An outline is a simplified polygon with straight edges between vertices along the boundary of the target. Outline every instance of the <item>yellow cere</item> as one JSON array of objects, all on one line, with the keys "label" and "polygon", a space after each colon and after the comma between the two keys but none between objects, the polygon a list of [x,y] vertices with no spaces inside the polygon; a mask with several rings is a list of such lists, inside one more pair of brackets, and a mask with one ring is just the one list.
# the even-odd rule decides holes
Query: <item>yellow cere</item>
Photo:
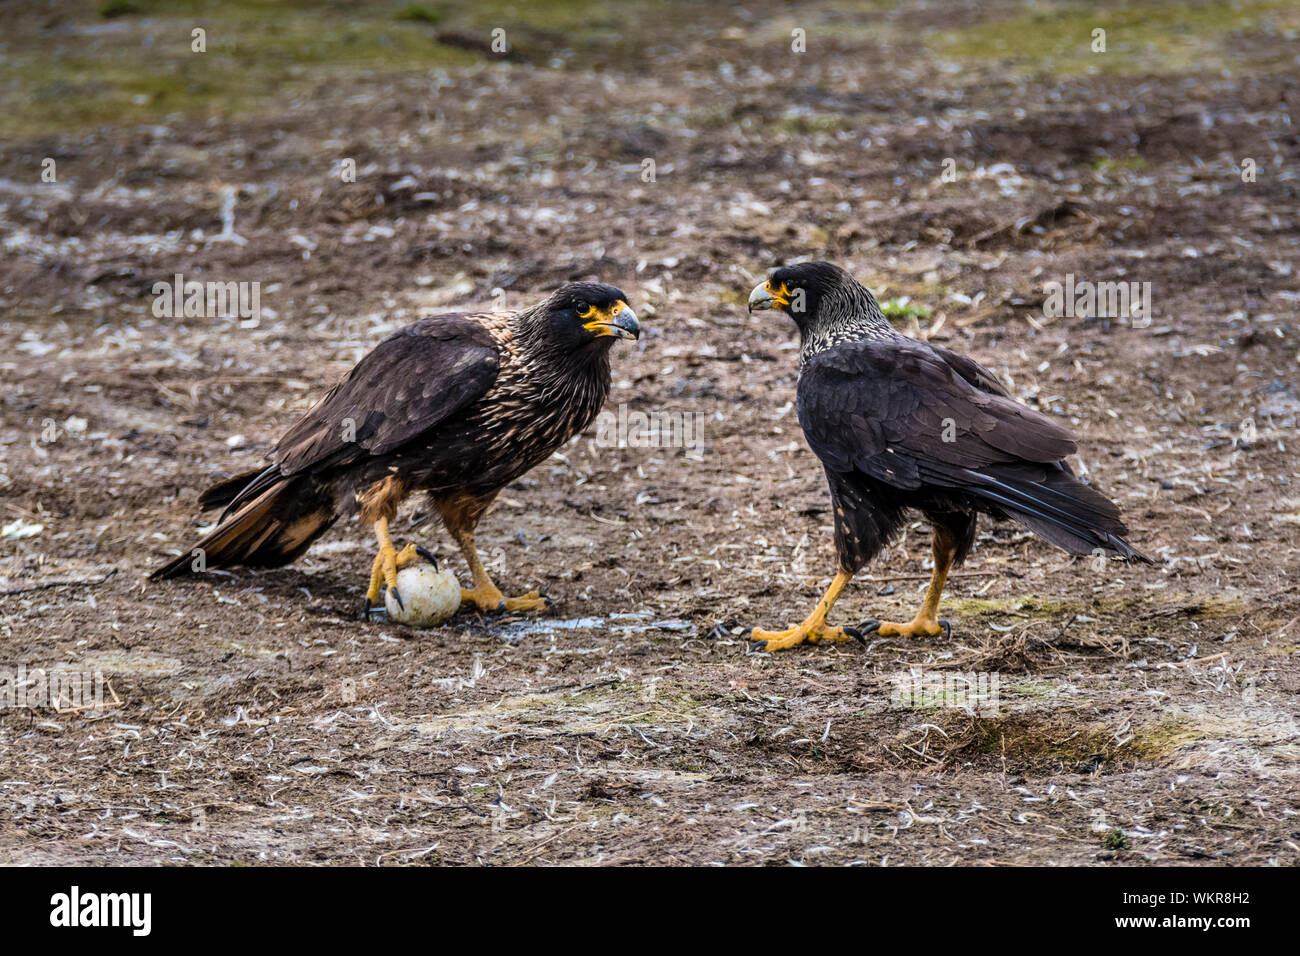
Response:
[{"label": "yellow cere", "polygon": [[619,300],[606,310],[602,310],[590,305],[585,306],[578,314],[580,318],[591,319],[584,324],[584,329],[599,335],[614,335],[618,334],[612,324],[614,320],[626,306],[625,301]]},{"label": "yellow cere", "polygon": [[765,289],[773,298],[775,304],[783,307],[789,305],[791,300],[786,284],[782,282],[775,288],[769,279],[765,284]]}]

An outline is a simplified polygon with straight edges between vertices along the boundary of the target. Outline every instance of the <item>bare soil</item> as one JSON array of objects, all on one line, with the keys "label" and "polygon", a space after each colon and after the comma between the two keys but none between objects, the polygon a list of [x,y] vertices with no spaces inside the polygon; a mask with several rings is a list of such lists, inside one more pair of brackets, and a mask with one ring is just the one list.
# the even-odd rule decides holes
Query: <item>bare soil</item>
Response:
[{"label": "bare soil", "polygon": [[[1294,864],[1300,860],[1300,548],[1298,247],[1295,11],[1248,5],[1244,22],[1197,19],[1181,34],[1149,6],[1154,40],[1125,41],[1146,22],[1116,6],[1105,68],[1046,59],[1031,35],[999,55],[989,37],[1057,27],[1020,6],[667,5],[626,21],[604,4],[582,34],[509,21],[515,55],[493,58],[463,10],[430,31],[466,59],[431,69],[311,68],[238,110],[197,103],[152,117],[10,129],[0,144],[0,664],[102,672],[117,702],[96,713],[0,708],[0,863],[354,864]],[[368,528],[341,523],[295,567],[146,585],[146,572],[199,537],[198,491],[258,462],[293,419],[389,330],[443,308],[534,301],[561,281],[591,275],[622,287],[643,321],[642,341],[616,350],[612,407],[705,415],[700,448],[598,448],[593,430],[506,491],[479,531],[488,567],[509,592],[540,588],[560,604],[550,619],[459,617],[431,631],[355,619],[374,550]],[[801,620],[834,572],[825,484],[794,417],[795,332],[780,315],[746,313],[745,296],[767,267],[804,255],[838,261],[879,294],[929,311],[898,325],[977,358],[1078,433],[1081,469],[1119,502],[1152,568],[1074,560],[1011,526],[983,525],[976,553],[947,589],[952,637],[804,647],[772,657],[748,652],[743,629]],[[104,35],[81,5],[50,4],[48,15],[8,13],[6,54],[92,43],[95,55],[144,62],[140,37],[188,36],[190,20],[135,14]],[[837,620],[909,616],[928,576],[928,530],[919,522],[846,593]],[[1044,283],[1067,277],[1152,283],[1153,322],[1043,316]],[[261,282],[262,320],[155,317],[152,286],[179,273],[188,279]],[[890,705],[900,674],[996,672],[997,712]],[[412,501],[395,527],[465,572],[459,555],[422,502]],[[357,182],[340,181],[340,159],[356,159]],[[790,51],[793,28],[807,30],[808,53]],[[57,183],[39,181],[44,158],[57,160]]]}]

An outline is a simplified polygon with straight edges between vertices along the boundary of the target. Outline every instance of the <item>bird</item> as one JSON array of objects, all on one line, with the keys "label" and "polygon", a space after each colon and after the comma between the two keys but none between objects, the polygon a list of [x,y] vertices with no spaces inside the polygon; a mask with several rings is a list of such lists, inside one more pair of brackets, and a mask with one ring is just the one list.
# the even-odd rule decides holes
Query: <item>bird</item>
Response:
[{"label": "bird", "polygon": [[[836,574],[821,601],[801,624],[781,631],[751,630],[752,647],[771,653],[806,642],[863,639],[863,633],[908,637],[951,635],[951,624],[937,615],[948,572],[963,562],[974,545],[978,515],[1016,522],[1070,554],[1116,555],[1130,561],[1151,563],[1149,558],[1129,544],[1119,509],[1109,498],[1077,477],[1065,459],[1077,451],[1076,439],[1056,420],[1015,400],[991,371],[963,355],[900,333],[891,326],[872,293],[837,265],[815,261],[775,268],[750,294],[749,311],[780,310],[793,319],[800,336],[796,413],[808,444],[823,465],[833,510]],[[849,581],[901,531],[913,511],[923,514],[932,529],[933,571],[922,605],[911,622],[868,620],[855,627],[831,627],[826,618]]]},{"label": "bird", "polygon": [[562,286],[534,306],[515,312],[445,313],[422,318],[385,338],[284,434],[269,456],[270,464],[215,484],[199,497],[201,509],[224,508],[217,526],[193,548],[151,573],[151,580],[174,578],[221,566],[278,567],[296,560],[340,517],[355,514],[373,529],[379,544],[361,611],[367,620],[386,587],[401,608],[397,570],[431,555],[413,542],[398,552],[388,529],[403,501],[416,492],[425,492],[467,561],[473,585],[461,592],[462,603],[485,613],[541,611],[554,603],[536,591],[507,599],[483,567],[474,544],[474,529],[499,492],[592,423],[611,390],[611,350],[615,341],[639,339],[641,328],[624,292],[598,282],[573,282]]}]

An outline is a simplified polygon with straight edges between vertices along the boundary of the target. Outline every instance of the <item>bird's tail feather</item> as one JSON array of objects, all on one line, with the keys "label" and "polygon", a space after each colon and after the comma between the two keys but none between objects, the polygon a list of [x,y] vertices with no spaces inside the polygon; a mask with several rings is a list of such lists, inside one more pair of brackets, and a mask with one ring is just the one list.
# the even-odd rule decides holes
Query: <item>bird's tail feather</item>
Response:
[{"label": "bird's tail feather", "polygon": [[1117,554],[1126,559],[1152,564],[1150,558],[1130,545],[1126,540],[1127,532],[1116,504],[1063,469],[1030,475],[1014,467],[970,473],[977,481],[967,490],[993,504],[1049,542],[1073,554],[1088,554],[1098,549]]},{"label": "bird's tail feather", "polygon": [[[292,478],[281,480],[241,507],[201,540],[193,549],[151,573],[150,580],[171,578],[199,572],[206,569],[237,565],[275,567],[290,563],[303,553],[337,518],[331,497],[308,478]],[[233,485],[239,479],[232,479],[211,490]]]},{"label": "bird's tail feather", "polygon": [[240,506],[262,494],[265,490],[283,481],[284,477],[275,465],[266,468],[243,473],[213,485],[199,496],[199,505],[202,510],[209,510],[219,507],[224,508],[218,521],[223,521]]},{"label": "bird's tail feather", "polygon": [[200,508],[205,511],[230,505],[244,489],[254,482],[263,473],[262,468],[240,474],[211,486],[200,494],[198,501]]}]

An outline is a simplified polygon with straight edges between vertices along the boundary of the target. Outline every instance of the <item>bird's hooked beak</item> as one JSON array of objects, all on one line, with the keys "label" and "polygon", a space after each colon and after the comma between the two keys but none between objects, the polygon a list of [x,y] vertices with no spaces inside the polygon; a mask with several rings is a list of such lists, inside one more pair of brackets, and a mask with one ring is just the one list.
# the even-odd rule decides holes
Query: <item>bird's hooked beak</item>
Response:
[{"label": "bird's hooked beak", "polygon": [[768,280],[755,287],[752,291],[748,301],[749,312],[789,307],[791,299],[787,288],[783,282],[774,286],[772,282]]},{"label": "bird's hooked beak", "polygon": [[639,324],[633,311],[624,301],[620,300],[606,310],[593,308],[590,314],[584,316],[584,329],[599,337],[608,336],[634,340],[639,338]]}]

